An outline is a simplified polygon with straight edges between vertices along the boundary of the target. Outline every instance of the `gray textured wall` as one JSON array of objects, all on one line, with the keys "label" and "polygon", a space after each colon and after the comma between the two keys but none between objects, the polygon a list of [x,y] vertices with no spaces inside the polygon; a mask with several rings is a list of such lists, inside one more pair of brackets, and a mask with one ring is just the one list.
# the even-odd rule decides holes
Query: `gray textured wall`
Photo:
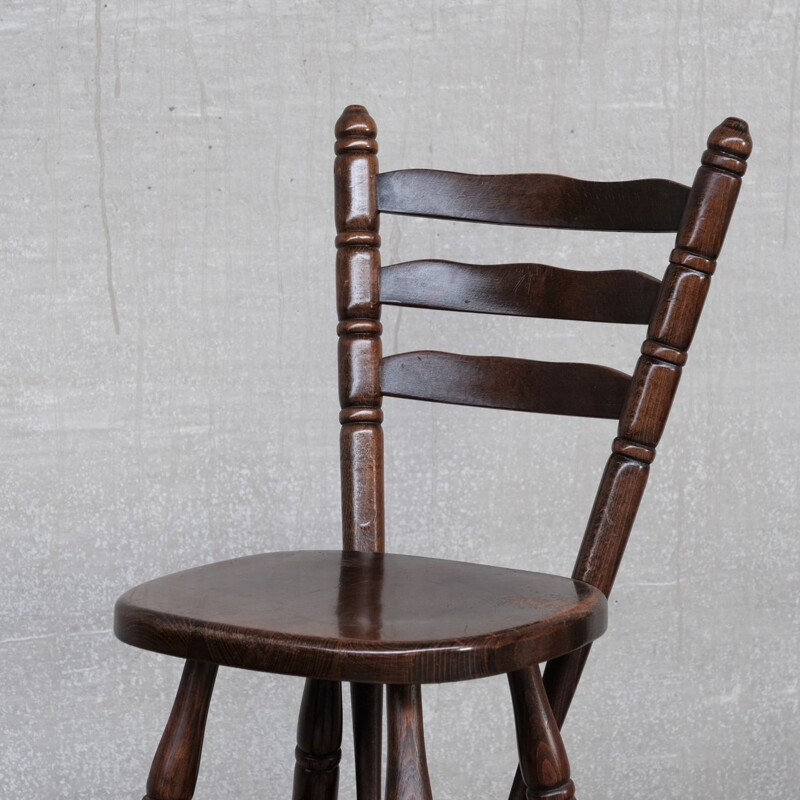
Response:
[{"label": "gray textured wall", "polygon": [[[708,796],[792,798],[798,784],[798,436],[798,200],[800,14],[794,0],[676,2],[276,2],[5,0],[0,5],[0,269],[2,273],[0,565],[0,787],[13,798],[138,798],[181,668],[172,660],[123,647],[110,634],[112,601],[127,586],[168,570],[265,549],[337,546],[338,522],[331,167],[333,122],[347,102],[366,103],[380,125],[382,167],[433,166],[470,171],[558,170],[593,179],[666,175],[690,182],[708,131],[728,113],[749,119],[757,148],[677,402],[612,602],[611,631],[597,647],[565,732],[580,796],[588,798]],[[614,425],[391,402],[387,427],[390,545],[394,550],[569,571]],[[289,797],[298,679],[227,672],[218,680],[198,797]],[[512,723],[505,681],[426,690],[431,775],[437,797],[504,796],[514,767]],[[383,229],[386,255],[541,261],[584,268],[625,265],[661,272],[671,240],[487,228],[470,232],[454,224],[387,220]],[[386,314],[387,349],[426,346],[555,358],[594,358],[630,371],[641,334],[519,320],[454,319],[448,332],[430,312]],[[351,758],[345,751],[341,796],[352,797]]]}]

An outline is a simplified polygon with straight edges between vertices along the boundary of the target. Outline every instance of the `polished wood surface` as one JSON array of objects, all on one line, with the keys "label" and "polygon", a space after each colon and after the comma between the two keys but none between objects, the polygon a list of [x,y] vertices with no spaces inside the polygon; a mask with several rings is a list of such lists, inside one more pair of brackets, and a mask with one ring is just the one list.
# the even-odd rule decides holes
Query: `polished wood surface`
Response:
[{"label": "polished wood surface", "polygon": [[421,687],[417,685],[389,685],[387,689],[387,714],[388,746],[385,800],[432,800],[425,749]]},{"label": "polished wood surface", "polygon": [[574,795],[574,785],[570,777],[570,767],[564,745],[559,732],[559,726],[552,713],[538,667],[508,674],[508,678],[514,712],[520,769],[528,800],[536,798],[551,800],[570,800]]},{"label": "polished wood surface", "polygon": [[655,232],[675,231],[679,224],[690,188],[668,180],[652,179],[617,182],[595,182],[548,174],[502,175],[475,175],[424,169],[410,169],[380,174],[378,178],[378,208],[380,212],[500,224],[587,230]]},{"label": "polished wood surface", "polygon": [[[420,170],[379,173],[376,123],[362,106],[348,106],[337,123],[334,166],[343,551],[262,554],[200,567],[149,582],[127,592],[117,603],[114,632],[128,644],[187,659],[184,674],[147,783],[149,800],[190,800],[196,781],[206,719],[218,664],[306,677],[297,732],[294,800],[335,800],[342,724],[341,681],[351,681],[357,800],[380,800],[383,688],[386,684],[388,745],[386,796],[390,800],[430,800],[420,684],[508,673],[514,711],[520,764],[511,789],[510,800],[570,800],[575,792],[560,732],[594,641],[605,629],[606,607],[680,379],[734,207],[752,144],[746,123],[730,117],[712,131],[692,187],[657,179],[604,184],[550,175],[469,175]],[[619,424],[570,579],[506,569],[385,553],[382,395],[611,418]],[[675,244],[662,280],[620,269],[579,273],[539,264],[472,265],[428,260],[380,267],[380,212],[499,223],[601,230],[676,231]],[[429,352],[382,355],[381,303],[528,316],[648,325],[632,377],[598,365],[552,363]]]},{"label": "polished wood surface", "polygon": [[648,324],[660,285],[660,280],[643,273],[629,270],[578,271],[531,263],[480,265],[438,260],[418,260],[384,266],[380,272],[380,299],[383,304],[480,313],[616,323]]},{"label": "polished wood surface", "polygon": [[689,197],[640,356],[633,378],[631,390],[620,418],[618,429],[573,572],[573,577],[590,582],[606,594],[610,593],[647,480],[648,472],[667,419],[687,355],[731,217],[752,144],[745,122],[730,117],[712,131]]},{"label": "polished wood surface", "polygon": [[295,767],[292,800],[335,800],[337,795],[341,754],[342,726],[342,700],[341,683],[334,681],[307,679],[301,703],[297,729],[297,745],[295,751]]},{"label": "polished wood surface", "polygon": [[353,730],[353,740],[356,788],[356,800],[381,800],[381,776],[382,760],[383,686],[379,684],[350,683]]},{"label": "polished wood surface", "polygon": [[[379,383],[381,348],[380,300],[379,296],[380,254],[379,217],[377,203],[377,125],[362,106],[348,106],[337,121],[334,166],[336,245],[336,285],[340,416],[340,458],[342,525],[342,547],[349,550],[383,552],[385,547],[382,410]],[[355,756],[357,800],[379,800],[381,767],[382,693],[354,687],[351,696]]]},{"label": "polished wood surface", "polygon": [[199,769],[207,717],[218,668],[218,664],[189,660],[185,664],[179,687],[172,710],[151,766],[144,800],[191,800],[195,790]]},{"label": "polished wood surface", "polygon": [[[619,422],[618,428],[573,571],[573,577],[588,581],[609,595],[622,559],[656,451],[699,318],[731,218],[752,144],[747,124],[738,118],[728,118],[711,132],[685,208],[633,379],[632,388]],[[543,678],[559,726],[564,722],[588,656],[588,647],[558,657],[547,665]],[[519,770],[509,800],[523,800],[524,790]]]},{"label": "polished wood surface", "polygon": [[361,106],[348,106],[337,122],[334,166],[337,286],[339,391],[341,431],[340,435],[343,541],[343,548],[382,552],[384,548],[383,444],[380,384],[381,333],[379,292],[380,244],[377,197],[378,149],[375,122]]},{"label": "polished wood surface", "polygon": [[614,419],[618,418],[629,388],[630,377],[612,368],[590,364],[546,362],[502,357],[469,356],[433,351],[418,351],[385,357],[381,363],[381,390],[384,395],[437,402],[521,411]]},{"label": "polished wood surface", "polygon": [[[118,601],[115,634],[128,644],[166,654],[255,670],[370,683],[418,683],[451,681],[504,673],[579,647],[600,636],[606,625],[606,601],[600,592],[585,584],[561,577],[475,564],[409,556],[351,551],[299,551],[265,554],[220,562],[159,578],[129,591]],[[365,607],[364,594],[377,596],[379,602]]]}]

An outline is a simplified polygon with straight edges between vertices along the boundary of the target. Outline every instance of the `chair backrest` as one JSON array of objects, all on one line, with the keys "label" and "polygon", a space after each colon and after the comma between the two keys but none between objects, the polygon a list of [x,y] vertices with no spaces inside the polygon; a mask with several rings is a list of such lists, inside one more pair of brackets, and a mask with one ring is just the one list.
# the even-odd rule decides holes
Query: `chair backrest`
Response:
[{"label": "chair backrest", "polygon": [[[691,187],[659,179],[603,183],[552,175],[471,175],[423,169],[378,173],[376,125],[363,106],[348,106],[336,124],[335,175],[343,533],[344,549],[384,550],[382,395],[509,409],[618,419],[618,429],[572,574],[609,594],[633,523],[726,232],[752,145],[745,121],[730,117],[713,130]],[[380,266],[379,219],[381,212],[499,224],[612,231],[676,231],[675,245],[662,281],[633,271],[579,272],[537,264],[472,265],[436,260]],[[382,356],[380,312],[382,303],[440,309],[647,325],[647,332],[633,376],[599,365],[543,362],[499,357],[479,357],[427,351]],[[544,678],[557,720],[562,723],[589,649],[585,648],[549,664]]]}]

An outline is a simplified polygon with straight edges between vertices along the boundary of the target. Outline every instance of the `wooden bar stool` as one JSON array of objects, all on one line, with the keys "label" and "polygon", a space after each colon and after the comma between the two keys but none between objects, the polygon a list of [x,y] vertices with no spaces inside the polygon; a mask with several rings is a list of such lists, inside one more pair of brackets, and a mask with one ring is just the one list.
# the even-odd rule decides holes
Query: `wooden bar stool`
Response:
[{"label": "wooden bar stool", "polygon": [[[605,631],[607,603],[713,274],[751,149],[747,124],[731,117],[713,130],[692,187],[658,179],[602,183],[551,175],[472,175],[424,170],[378,173],[376,125],[363,106],[348,106],[336,124],[336,225],[343,531],[341,551],[266,553],[198,567],[141,584],[118,599],[115,615],[115,634],[127,644],[187,660],[177,696],[151,768],[146,797],[152,800],[189,800],[194,794],[209,703],[219,665],[305,677],[296,748],[293,800],[333,800],[337,792],[342,725],[341,682],[350,682],[358,800],[380,799],[384,688],[386,692],[388,751],[386,800],[425,800],[431,797],[425,754],[420,685],[508,674],[520,757],[510,800],[569,800],[575,792],[560,731],[593,641]],[[571,578],[384,552],[382,396],[618,420],[618,428]],[[579,272],[534,263],[487,265],[424,260],[380,266],[379,214],[402,214],[500,224],[611,231],[678,232],[662,281],[631,270]],[[604,366],[464,355],[427,351],[382,356],[381,304],[648,326],[632,377]]]}]

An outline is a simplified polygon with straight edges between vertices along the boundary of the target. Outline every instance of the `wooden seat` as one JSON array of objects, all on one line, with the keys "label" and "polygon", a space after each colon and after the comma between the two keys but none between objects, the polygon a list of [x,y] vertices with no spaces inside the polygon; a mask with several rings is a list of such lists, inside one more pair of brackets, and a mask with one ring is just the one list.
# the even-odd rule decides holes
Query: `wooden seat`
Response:
[{"label": "wooden seat", "polygon": [[[380,800],[384,690],[386,698],[388,742],[386,800],[425,800],[431,797],[425,756],[421,684],[507,674],[516,723],[519,763],[509,800],[569,800],[576,793],[560,732],[593,641],[606,629],[606,606],[720,252],[752,146],[745,122],[731,117],[712,131],[692,186],[659,179],[602,183],[544,174],[472,175],[424,170],[378,171],[376,125],[363,106],[348,106],[336,125],[336,224],[343,549],[335,551],[268,553],[202,566],[145,583],[124,594],[116,605],[115,632],[127,644],[186,659],[182,680],[151,769],[146,796],[152,800],[189,800],[194,792],[210,700],[219,665],[306,677],[295,752],[294,800],[335,800],[342,729],[341,682],[350,682],[358,800]],[[616,420],[617,430],[571,578],[384,552],[382,396]],[[424,260],[380,266],[380,213],[423,216],[484,223],[618,231],[676,231],[675,244],[662,280],[627,269],[581,272],[539,263],[479,264]],[[422,351],[382,355],[380,312],[384,303],[442,310],[647,326],[631,375],[600,365]]]},{"label": "wooden seat", "polygon": [[166,654],[255,670],[339,680],[382,683],[422,683],[458,680],[511,672],[590,643],[606,629],[606,599],[602,593],[587,584],[556,576],[431,558],[352,551],[303,551],[262,554],[203,566],[151,581],[126,593],[118,603],[116,633],[125,643]]}]

